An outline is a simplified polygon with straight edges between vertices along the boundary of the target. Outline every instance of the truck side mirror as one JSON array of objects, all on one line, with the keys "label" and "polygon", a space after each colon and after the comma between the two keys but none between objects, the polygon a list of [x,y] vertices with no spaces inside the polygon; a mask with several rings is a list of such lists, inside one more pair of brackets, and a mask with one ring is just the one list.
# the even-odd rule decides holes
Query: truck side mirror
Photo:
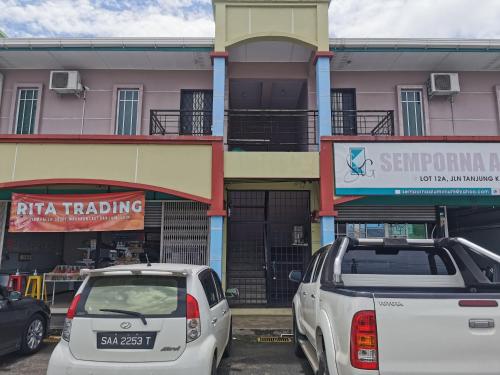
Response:
[{"label": "truck side mirror", "polygon": [[302,279],[302,272],[299,270],[292,270],[289,274],[289,280],[296,283],[301,283]]}]

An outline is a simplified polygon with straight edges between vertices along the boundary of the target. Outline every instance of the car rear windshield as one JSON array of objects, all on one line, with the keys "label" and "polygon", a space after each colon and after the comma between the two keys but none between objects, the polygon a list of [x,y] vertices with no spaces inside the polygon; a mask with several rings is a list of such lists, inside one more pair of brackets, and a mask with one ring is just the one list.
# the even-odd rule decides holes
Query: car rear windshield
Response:
[{"label": "car rear windshield", "polygon": [[184,277],[158,276],[116,276],[94,277],[90,278],[82,294],[77,313],[79,316],[90,315],[109,315],[113,313],[101,311],[105,309],[124,310],[140,313],[146,316],[177,317],[185,316],[186,294],[186,281]]},{"label": "car rear windshield", "polygon": [[438,248],[427,248],[429,249],[417,248],[413,249],[409,248],[400,249],[394,248],[371,248],[362,247],[350,249],[345,254],[342,265],[342,274],[371,274],[394,275],[454,275],[456,270],[449,255],[444,249]]}]

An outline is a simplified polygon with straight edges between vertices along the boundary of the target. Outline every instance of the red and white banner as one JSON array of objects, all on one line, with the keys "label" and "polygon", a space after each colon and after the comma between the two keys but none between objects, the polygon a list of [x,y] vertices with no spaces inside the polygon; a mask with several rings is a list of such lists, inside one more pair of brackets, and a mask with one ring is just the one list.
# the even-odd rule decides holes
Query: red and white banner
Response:
[{"label": "red and white banner", "polygon": [[120,193],[60,195],[36,194],[21,194],[13,193],[10,213],[9,232],[72,232],[144,230],[145,192],[122,192]]}]

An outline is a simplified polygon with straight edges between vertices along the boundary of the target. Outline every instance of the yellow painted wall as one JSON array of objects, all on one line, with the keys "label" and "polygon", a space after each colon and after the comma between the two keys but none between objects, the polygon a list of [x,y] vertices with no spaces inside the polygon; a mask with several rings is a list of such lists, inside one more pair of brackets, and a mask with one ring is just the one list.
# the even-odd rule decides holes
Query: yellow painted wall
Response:
[{"label": "yellow painted wall", "polygon": [[0,183],[15,181],[43,179],[101,179],[146,184],[175,190],[209,199],[211,195],[211,157],[212,153],[210,145],[170,145],[84,144],[24,144],[0,144]]},{"label": "yellow painted wall", "polygon": [[278,179],[282,178],[291,179],[319,179],[319,152],[224,152],[224,175],[225,179],[243,178],[267,178]]},{"label": "yellow painted wall", "polygon": [[216,24],[215,51],[223,51],[229,46],[251,39],[268,39],[287,38],[310,46],[321,51],[329,51],[328,30],[328,12],[329,0],[256,0],[252,1],[238,0],[213,0]]}]

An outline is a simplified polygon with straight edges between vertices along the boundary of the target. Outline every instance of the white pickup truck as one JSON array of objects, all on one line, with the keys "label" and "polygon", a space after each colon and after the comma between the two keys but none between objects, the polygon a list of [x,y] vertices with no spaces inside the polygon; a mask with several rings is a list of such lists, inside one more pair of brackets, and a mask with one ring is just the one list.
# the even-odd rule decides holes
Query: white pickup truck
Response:
[{"label": "white pickup truck", "polygon": [[296,271],[290,272],[290,279],[301,283],[293,301],[295,350],[297,355],[306,356],[317,375],[436,375],[470,375],[500,374],[500,284],[491,282],[482,265],[500,263],[500,256],[461,238],[435,240],[355,239],[344,237],[315,253],[304,275]]}]

